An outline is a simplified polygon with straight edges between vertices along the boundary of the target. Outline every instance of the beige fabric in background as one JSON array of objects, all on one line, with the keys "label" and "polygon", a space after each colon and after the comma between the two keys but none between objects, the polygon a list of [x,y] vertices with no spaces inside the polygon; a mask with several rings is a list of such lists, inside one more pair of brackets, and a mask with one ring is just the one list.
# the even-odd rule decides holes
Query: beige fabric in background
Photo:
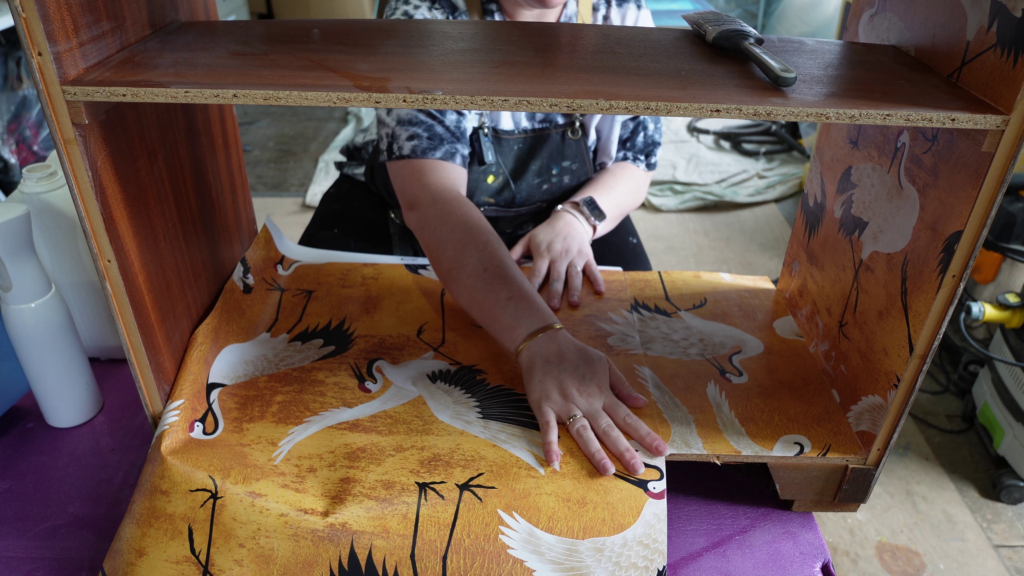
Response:
[{"label": "beige fabric in background", "polygon": [[786,221],[772,202],[730,209],[712,209],[684,212],[659,212],[641,208],[633,212],[631,216],[655,270],[681,270],[725,272],[735,274],[766,276],[775,280],[780,274],[791,231]]}]

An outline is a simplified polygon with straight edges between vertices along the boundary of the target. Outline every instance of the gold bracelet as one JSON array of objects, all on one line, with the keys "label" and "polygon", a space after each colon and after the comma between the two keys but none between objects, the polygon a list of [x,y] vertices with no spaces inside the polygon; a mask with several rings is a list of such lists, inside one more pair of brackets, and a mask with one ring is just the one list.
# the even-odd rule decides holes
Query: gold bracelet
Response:
[{"label": "gold bracelet", "polygon": [[519,346],[516,352],[517,359],[523,350],[530,342],[549,332],[566,328],[562,323],[554,323],[542,327],[536,330],[526,337],[524,340]]}]

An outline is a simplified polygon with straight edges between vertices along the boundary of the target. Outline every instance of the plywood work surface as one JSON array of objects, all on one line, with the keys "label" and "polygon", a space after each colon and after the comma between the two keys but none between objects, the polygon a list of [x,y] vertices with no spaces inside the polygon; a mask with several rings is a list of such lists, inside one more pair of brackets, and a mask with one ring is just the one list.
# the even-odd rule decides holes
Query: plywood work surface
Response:
[{"label": "plywood work surface", "polygon": [[748,60],[716,50],[686,30],[485,21],[326,21],[189,22],[171,25],[145,40],[91,68],[64,85],[68,100],[229,103],[453,109],[475,109],[745,118],[998,128],[1006,125],[1004,114],[933,70],[893,47],[820,40],[768,37],[764,46],[799,71],[800,81],[785,91],[771,86]]}]

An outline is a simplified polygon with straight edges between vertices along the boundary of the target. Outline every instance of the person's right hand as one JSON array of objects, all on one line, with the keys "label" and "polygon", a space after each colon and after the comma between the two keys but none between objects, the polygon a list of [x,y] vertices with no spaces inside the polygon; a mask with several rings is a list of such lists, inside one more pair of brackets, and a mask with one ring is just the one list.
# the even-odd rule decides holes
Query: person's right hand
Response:
[{"label": "person's right hand", "polygon": [[517,262],[525,256],[531,256],[533,261],[529,280],[538,291],[548,278],[545,301],[552,310],[559,311],[564,291],[570,306],[576,307],[580,305],[584,274],[589,278],[596,294],[603,294],[605,289],[603,280],[593,254],[590,243],[594,232],[581,218],[568,214],[569,207],[554,214],[519,240],[510,250],[511,258]]},{"label": "person's right hand", "polygon": [[604,354],[578,341],[565,330],[557,330],[546,334],[527,345],[519,356],[527,397],[540,425],[544,455],[549,465],[559,469],[558,426],[575,414],[582,415],[567,426],[568,431],[595,468],[604,476],[614,473],[615,467],[602,448],[602,442],[630,474],[639,475],[645,470],[644,464],[622,433],[627,434],[655,456],[667,455],[667,444],[629,409],[645,407],[648,401],[633,389],[624,377]]}]

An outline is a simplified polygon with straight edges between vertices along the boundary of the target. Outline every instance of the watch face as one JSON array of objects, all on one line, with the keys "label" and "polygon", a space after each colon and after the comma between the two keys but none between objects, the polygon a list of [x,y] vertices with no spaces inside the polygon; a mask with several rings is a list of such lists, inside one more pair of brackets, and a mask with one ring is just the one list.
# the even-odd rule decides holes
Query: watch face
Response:
[{"label": "watch face", "polygon": [[601,223],[606,219],[606,215],[594,198],[589,196],[584,198],[580,201],[580,205],[589,218],[593,221],[592,223],[596,225]]}]

